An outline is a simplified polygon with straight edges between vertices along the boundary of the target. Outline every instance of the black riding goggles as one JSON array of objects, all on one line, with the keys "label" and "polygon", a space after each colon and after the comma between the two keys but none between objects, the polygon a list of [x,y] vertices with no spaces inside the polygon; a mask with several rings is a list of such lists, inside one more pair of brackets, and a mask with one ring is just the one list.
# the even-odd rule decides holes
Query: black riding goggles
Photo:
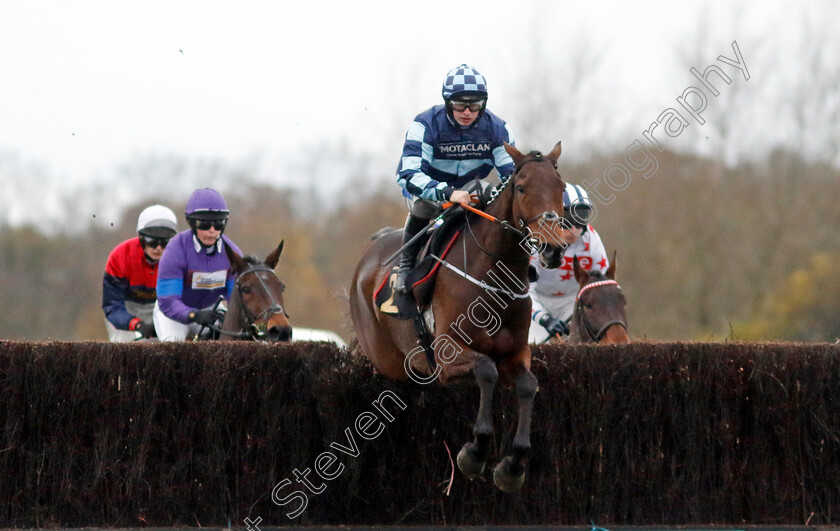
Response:
[{"label": "black riding goggles", "polygon": [[213,228],[218,231],[221,231],[225,228],[227,221],[226,219],[221,219],[217,220],[195,220],[192,222],[195,229],[202,230],[209,230]]},{"label": "black riding goggles", "polygon": [[172,238],[166,237],[158,237],[146,235],[140,235],[141,240],[144,242],[145,246],[153,248],[160,247],[165,248],[171,239]]},{"label": "black riding goggles", "polygon": [[458,112],[462,112],[469,108],[473,112],[477,112],[481,110],[486,100],[479,100],[474,102],[456,101],[450,101],[450,104],[453,110]]},{"label": "black riding goggles", "polygon": [[574,227],[584,228],[588,225],[592,218],[592,210],[590,206],[585,204],[572,204],[571,206],[564,209],[564,217],[566,221]]}]

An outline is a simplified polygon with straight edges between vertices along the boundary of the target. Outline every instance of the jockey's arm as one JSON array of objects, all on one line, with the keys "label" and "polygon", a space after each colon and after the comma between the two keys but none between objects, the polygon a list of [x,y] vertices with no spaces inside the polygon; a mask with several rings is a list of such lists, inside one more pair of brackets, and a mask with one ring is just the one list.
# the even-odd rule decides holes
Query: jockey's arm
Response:
[{"label": "jockey's arm", "polygon": [[102,307],[106,317],[117,329],[124,330],[128,330],[130,321],[135,317],[126,310],[126,293],[128,289],[128,279],[116,277],[106,273],[103,279],[103,298]]}]

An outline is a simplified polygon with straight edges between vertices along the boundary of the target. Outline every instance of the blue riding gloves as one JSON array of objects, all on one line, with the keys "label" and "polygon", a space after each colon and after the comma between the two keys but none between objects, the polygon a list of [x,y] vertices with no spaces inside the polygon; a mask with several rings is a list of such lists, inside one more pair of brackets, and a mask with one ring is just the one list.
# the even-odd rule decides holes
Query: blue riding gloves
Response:
[{"label": "blue riding gloves", "polygon": [[566,323],[562,320],[546,313],[539,317],[538,323],[545,328],[550,335],[567,335],[570,331]]}]

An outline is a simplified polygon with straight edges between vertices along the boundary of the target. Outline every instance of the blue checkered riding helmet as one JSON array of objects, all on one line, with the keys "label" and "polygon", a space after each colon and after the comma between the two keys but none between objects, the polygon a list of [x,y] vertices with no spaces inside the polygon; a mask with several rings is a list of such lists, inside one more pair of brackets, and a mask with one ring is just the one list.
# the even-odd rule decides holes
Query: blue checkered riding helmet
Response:
[{"label": "blue checkered riding helmet", "polygon": [[488,96],[487,86],[485,78],[475,69],[465,64],[463,64],[449,71],[442,86],[442,95],[445,101],[448,102],[453,99],[460,101],[475,101],[483,99],[486,100]]},{"label": "blue checkered riding helmet", "polygon": [[462,64],[449,72],[443,84],[442,93],[446,107],[446,113],[451,124],[456,125],[453,113],[452,102],[482,102],[478,117],[471,126],[478,122],[485,112],[488,94],[485,78],[476,70],[466,64]]},{"label": "blue checkered riding helmet", "polygon": [[578,185],[567,183],[563,194],[565,218],[574,226],[585,228],[593,217],[593,207],[586,191]]}]

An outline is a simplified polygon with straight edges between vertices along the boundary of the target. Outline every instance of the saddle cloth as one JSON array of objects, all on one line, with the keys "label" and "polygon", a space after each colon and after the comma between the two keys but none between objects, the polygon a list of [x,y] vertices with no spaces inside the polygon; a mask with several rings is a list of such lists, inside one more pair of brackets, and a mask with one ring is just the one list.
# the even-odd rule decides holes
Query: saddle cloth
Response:
[{"label": "saddle cloth", "polygon": [[[421,308],[426,306],[430,303],[435,284],[436,274],[441,264],[431,255],[436,255],[442,259],[446,256],[460,232],[466,217],[462,215],[454,216],[435,231],[418,256],[417,264],[410,274],[408,280],[416,304]],[[394,302],[394,296],[393,287],[395,283],[398,265],[394,265],[384,277],[374,294],[374,302],[382,313],[393,314],[399,314],[397,306]]]}]

